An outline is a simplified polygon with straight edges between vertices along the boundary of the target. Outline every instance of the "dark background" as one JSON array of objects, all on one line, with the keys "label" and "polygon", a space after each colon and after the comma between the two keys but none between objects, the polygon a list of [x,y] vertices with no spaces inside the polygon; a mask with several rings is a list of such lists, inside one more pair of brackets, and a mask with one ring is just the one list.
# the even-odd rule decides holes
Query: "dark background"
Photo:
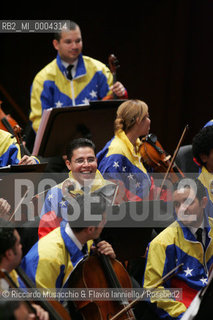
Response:
[{"label": "dark background", "polygon": [[[120,67],[118,71],[118,78],[128,90],[129,98],[138,98],[144,100],[149,106],[151,121],[151,132],[155,133],[163,147],[169,152],[173,153],[184,128],[187,123],[190,129],[184,139],[183,144],[191,143],[192,138],[203,125],[213,117],[212,112],[213,92],[212,88],[213,54],[213,1],[203,0],[141,0],[138,6],[133,2],[115,4],[102,2],[85,6],[84,2],[77,4],[61,3],[31,4],[31,9],[20,5],[13,13],[4,7],[1,11],[1,19],[67,19],[76,21],[81,26],[83,41],[83,53],[107,64],[109,54],[114,52],[120,63]],[[31,34],[24,33],[18,34],[2,34],[0,36],[0,55],[1,66],[0,89],[0,99],[4,101],[2,107],[5,112],[9,112],[20,124],[25,129],[26,123],[15,110],[9,99],[13,99],[14,103],[20,107],[27,118],[29,113],[29,106],[30,86],[34,77],[38,71],[55,58],[56,53],[52,45],[52,35],[43,33]]]}]

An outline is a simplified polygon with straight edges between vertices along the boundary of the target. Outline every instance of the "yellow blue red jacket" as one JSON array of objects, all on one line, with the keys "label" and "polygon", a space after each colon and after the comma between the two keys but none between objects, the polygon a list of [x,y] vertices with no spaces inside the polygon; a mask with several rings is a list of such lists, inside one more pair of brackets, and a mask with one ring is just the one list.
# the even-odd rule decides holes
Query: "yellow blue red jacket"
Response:
[{"label": "yellow blue red jacket", "polygon": [[[67,207],[69,203],[64,197],[62,189],[63,182],[48,190],[42,209],[39,226],[38,233],[40,239],[54,229],[59,226],[62,219],[67,222]],[[92,183],[91,182],[91,187],[90,192],[93,192],[101,188],[106,185],[113,184],[108,181],[104,179],[97,169],[95,177]],[[73,178],[72,171],[69,174],[70,181],[74,182],[75,188],[72,192],[76,195],[76,193],[81,195],[84,193],[81,188],[80,184]]]},{"label": "yellow blue red jacket", "polygon": [[[60,226],[38,241],[30,250],[25,256],[22,260],[21,266],[26,273],[35,284],[37,288],[47,288],[52,289],[66,287],[68,283],[67,282],[68,279],[73,270],[77,265],[84,257],[86,253],[90,254],[90,248],[94,241],[88,241],[86,245],[87,248],[85,254],[80,250],[66,232],[65,230],[67,222],[62,221]],[[20,280],[20,287],[24,286]]]},{"label": "yellow blue red jacket", "polygon": [[201,167],[198,178],[204,186],[206,190],[206,195],[208,199],[207,205],[205,209],[205,213],[206,212],[208,216],[213,217],[213,174],[207,170],[205,166],[201,166]]},{"label": "yellow blue red jacket", "polygon": [[146,257],[146,263],[143,284],[143,288],[153,288],[156,283],[170,271],[183,262],[183,265],[170,279],[166,280],[161,287],[166,289],[173,288],[182,288],[182,297],[177,298],[158,301],[153,303],[160,318],[165,319],[180,319],[200,289],[204,287],[207,283],[208,277],[208,272],[213,262],[213,219],[211,217],[206,224],[206,235],[205,252],[202,245],[194,236],[187,227],[184,227],[182,223],[177,220],[164,230],[150,242]]},{"label": "yellow blue red jacket", "polygon": [[0,129],[0,167],[1,167],[14,164],[18,164],[21,158],[21,155],[19,146],[17,143],[16,138],[12,137],[12,135],[8,132]]},{"label": "yellow blue red jacket", "polygon": [[97,155],[98,163],[98,168],[100,172],[101,172],[105,179],[116,181],[120,181],[123,183],[126,190],[125,193],[127,200],[132,200],[139,201],[148,197],[149,195],[152,182],[148,173],[146,169],[141,161],[141,156],[139,152],[139,147],[141,144],[139,138],[136,143],[136,153],[133,146],[127,137],[123,130],[119,130],[115,135],[105,146]]},{"label": "yellow blue red jacket", "polygon": [[[0,129],[0,167],[1,167],[9,165],[13,165],[18,164],[21,159],[21,155],[20,148],[15,137],[14,137],[8,132]],[[39,163],[39,161],[35,156],[34,158],[37,163]]]},{"label": "yellow blue red jacket", "polygon": [[85,104],[89,104],[89,100],[99,100],[106,96],[110,92],[110,87],[113,83],[113,77],[108,67],[99,61],[97,60],[81,54],[79,57],[75,76],[71,81],[66,78],[66,69],[63,65],[59,55],[36,75],[31,88],[31,109],[30,118],[33,128],[37,133],[43,110],[51,108],[73,106]]}]

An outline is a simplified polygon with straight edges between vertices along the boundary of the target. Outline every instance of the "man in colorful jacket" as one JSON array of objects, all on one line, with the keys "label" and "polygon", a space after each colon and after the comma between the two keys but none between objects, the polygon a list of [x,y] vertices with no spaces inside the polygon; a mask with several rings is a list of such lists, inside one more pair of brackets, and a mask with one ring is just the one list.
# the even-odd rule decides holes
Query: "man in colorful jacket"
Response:
[{"label": "man in colorful jacket", "polygon": [[61,220],[67,221],[69,217],[67,215],[67,206],[71,197],[71,193],[75,198],[76,194],[81,195],[88,191],[90,193],[95,191],[105,186],[108,186],[108,190],[111,189],[112,195],[116,192],[116,185],[113,183],[104,179],[101,174],[97,169],[97,160],[95,154],[95,146],[93,142],[85,138],[80,138],[72,141],[68,144],[66,152],[67,156],[66,164],[68,169],[70,170],[68,179],[52,188],[48,192],[45,198],[44,204],[42,208],[41,217],[38,233],[40,238],[41,238],[60,225]]},{"label": "man in colorful jacket", "polygon": [[4,166],[17,164],[24,165],[34,164],[39,163],[39,161],[36,157],[24,155],[21,159],[21,155],[20,148],[15,137],[14,137],[8,132],[0,129],[0,167],[4,167]]},{"label": "man in colorful jacket", "polygon": [[[212,241],[213,233],[213,223],[212,219],[205,216],[204,210],[207,200],[205,189],[199,180],[183,179],[173,194],[174,208],[178,219],[152,240],[148,247],[146,258],[146,264],[143,283],[144,288],[155,288],[155,285],[166,275],[177,266],[182,265],[171,277],[164,280],[158,288],[163,288],[167,294],[170,288],[179,288],[183,290],[178,296],[169,298],[165,295],[168,298],[151,300],[153,306],[161,319],[180,319],[200,289],[207,285],[209,270],[213,262],[213,245]],[[200,229],[202,229],[202,234],[200,237]]]},{"label": "man in colorful jacket", "polygon": [[[27,254],[22,261],[22,267],[37,287],[54,289],[67,287],[69,277],[75,268],[82,259],[89,254],[93,243],[93,240],[99,238],[106,221],[106,214],[107,206],[104,197],[100,194],[98,194],[99,200],[98,202],[89,203],[91,212],[97,217],[97,221],[93,222],[89,219],[85,219],[86,214],[85,209],[88,203],[84,202],[89,198],[85,198],[84,195],[78,197],[75,203],[79,206],[80,214],[79,219],[76,219],[75,224],[64,221],[61,222],[60,226],[38,241]],[[112,258],[116,258],[114,251],[109,243],[105,241],[100,241],[98,245],[98,251],[103,254],[108,255]],[[73,212],[74,208],[70,206],[69,210]]]},{"label": "man in colorful jacket", "polygon": [[57,58],[50,63],[37,74],[33,82],[31,92],[31,108],[30,119],[32,122],[33,129],[37,132],[43,112],[45,109],[88,104],[90,100],[98,100],[103,98],[113,92],[120,98],[123,97],[127,97],[127,92],[123,85],[119,82],[113,83],[113,76],[109,69],[101,62],[87,56],[82,56],[82,38],[80,28],[76,23],[71,21],[69,29],[62,30],[61,32],[56,34],[52,44],[58,52]]}]

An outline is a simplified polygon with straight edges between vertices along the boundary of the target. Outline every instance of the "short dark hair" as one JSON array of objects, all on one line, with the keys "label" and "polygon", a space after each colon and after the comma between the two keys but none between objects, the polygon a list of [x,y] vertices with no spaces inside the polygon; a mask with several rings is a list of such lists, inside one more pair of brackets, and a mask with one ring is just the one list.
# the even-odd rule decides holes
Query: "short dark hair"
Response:
[{"label": "short dark hair", "polygon": [[[68,24],[66,29],[64,30],[76,30],[77,27],[80,29],[79,25],[75,22],[73,21],[68,21]],[[63,29],[62,30],[54,33],[54,39],[58,41],[60,41],[61,37],[61,36]]]},{"label": "short dark hair", "polygon": [[10,301],[0,300],[0,319],[15,320],[16,318],[14,314],[15,310],[19,308],[22,302],[18,301]]},{"label": "short dark hair", "polygon": [[[90,207],[90,211],[92,215],[103,215],[103,213],[107,211],[108,204],[106,199],[101,193],[95,192],[85,195],[85,194],[77,196],[75,199],[77,202],[80,208],[80,214],[79,218],[75,221],[70,221],[69,223],[71,228],[77,233],[86,228],[90,226],[98,226],[99,222],[101,221],[93,220],[85,220],[85,208],[87,208],[87,210],[89,205]],[[100,201],[96,202],[88,202],[88,206],[87,203],[88,197],[92,198],[94,196],[98,196]],[[68,215],[73,213],[73,210],[75,210],[74,206],[70,205],[68,205]]]},{"label": "short dark hair", "polygon": [[206,190],[205,188],[199,179],[186,178],[182,178],[181,180],[174,184],[174,191],[175,191],[183,187],[186,188],[192,188],[195,194],[197,199],[200,201],[206,196]]},{"label": "short dark hair", "polygon": [[192,149],[193,155],[196,159],[201,165],[205,165],[202,161],[200,157],[201,154],[207,155],[207,157],[210,153],[211,149],[213,149],[213,126],[209,126],[201,129],[194,137],[192,141]]},{"label": "short dark hair", "polygon": [[68,160],[70,160],[71,159],[73,155],[73,151],[81,147],[90,147],[94,152],[95,154],[95,148],[96,150],[95,144],[90,140],[86,138],[78,138],[73,140],[69,143],[68,144],[66,148],[66,155]]},{"label": "short dark hair", "polygon": [[2,219],[0,219],[0,262],[6,251],[13,248],[17,240],[14,234],[14,230],[15,230],[13,226],[10,226],[10,224]]}]

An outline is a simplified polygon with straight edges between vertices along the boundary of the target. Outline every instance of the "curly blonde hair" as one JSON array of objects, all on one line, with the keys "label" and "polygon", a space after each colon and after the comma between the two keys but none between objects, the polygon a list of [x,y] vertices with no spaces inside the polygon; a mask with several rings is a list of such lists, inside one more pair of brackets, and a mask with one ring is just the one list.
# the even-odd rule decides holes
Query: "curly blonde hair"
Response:
[{"label": "curly blonde hair", "polygon": [[137,118],[138,118],[140,122],[144,117],[144,116],[148,114],[148,107],[146,103],[140,100],[136,99],[131,99],[133,100],[128,100],[122,103],[117,110],[117,115],[116,119],[114,123],[114,131],[116,132],[119,130],[123,130],[126,132],[133,127],[136,122]]}]

